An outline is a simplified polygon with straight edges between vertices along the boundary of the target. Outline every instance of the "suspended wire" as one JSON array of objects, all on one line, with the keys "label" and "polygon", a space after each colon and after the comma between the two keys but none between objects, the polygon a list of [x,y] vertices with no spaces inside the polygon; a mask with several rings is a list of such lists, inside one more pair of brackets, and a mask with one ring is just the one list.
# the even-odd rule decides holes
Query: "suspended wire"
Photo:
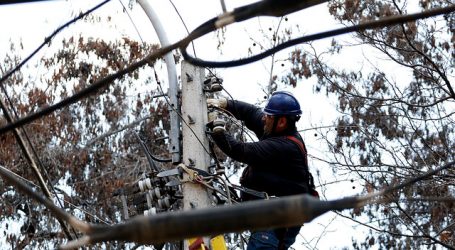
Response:
[{"label": "suspended wire", "polygon": [[[172,0],[169,0],[169,1],[173,7],[180,19],[188,35],[189,33],[190,35],[190,32],[187,26],[180,13],[175,5]],[[194,55],[196,55],[196,53],[194,43],[192,40],[191,43]]]},{"label": "suspended wire", "polygon": [[[186,49],[190,42],[212,31],[230,24],[236,21],[242,21],[260,15],[267,15],[280,13],[287,14],[290,10],[294,11],[297,10],[286,5],[285,7],[276,9],[270,13],[263,9],[246,11],[250,7],[258,7],[251,4],[236,9],[228,15],[224,15],[208,20],[197,28],[182,40],[153,52],[144,58],[132,64],[125,68],[97,81],[88,87],[61,101],[53,105],[49,106],[6,125],[0,128],[0,134],[23,125],[55,111],[63,107],[76,102],[99,90],[104,87],[108,86],[111,82],[136,69],[145,65],[163,56],[174,49],[181,48],[182,54],[186,55],[186,59],[196,65],[223,67],[241,65],[261,59],[266,56],[274,53],[290,46],[305,42],[342,34],[354,31],[376,28],[399,23],[406,22],[452,12],[455,11],[455,5],[443,8],[438,8],[420,13],[411,15],[386,18],[382,20],[373,21],[341,29],[320,33],[289,41],[258,55],[237,61],[231,62],[208,62],[187,56]],[[289,1],[297,4],[299,6],[304,3]]]},{"label": "suspended wire", "polygon": [[121,0],[118,0],[122,6],[123,8],[123,10],[127,15],[135,30],[138,35],[140,40],[141,40],[142,43],[143,41],[142,37],[136,25],[131,16],[126,7]]},{"label": "suspended wire", "polygon": [[3,76],[0,79],[0,85],[8,78],[17,71],[24,65],[43,48],[46,44],[50,43],[53,38],[60,32],[71,24],[81,19],[99,8],[111,0],[106,0],[85,12],[80,14],[66,23],[56,29],[52,34],[45,38],[44,42],[27,57],[21,62],[7,73]]},{"label": "suspended wire", "polygon": [[32,3],[35,2],[50,1],[52,0],[2,0],[1,2],[0,0],[0,5],[13,4]]},{"label": "suspended wire", "polygon": [[451,12],[455,11],[455,5],[442,8],[437,8],[419,13],[406,15],[401,15],[388,17],[351,26],[314,34],[290,40],[256,55],[246,58],[236,60],[224,61],[208,61],[193,57],[188,54],[185,47],[181,49],[182,55],[186,61],[194,65],[202,67],[209,67],[216,68],[223,67],[223,68],[240,66],[257,61],[274,54],[282,50],[301,43],[318,40],[352,32],[383,27],[407,22],[443,14],[447,14]]},{"label": "suspended wire", "polygon": [[[0,78],[0,86],[5,95],[6,99],[7,100],[16,119],[19,117],[11,99],[8,94],[6,89],[3,83],[12,75],[17,71],[24,65],[35,55],[47,44],[61,31],[73,23],[94,11],[102,6],[110,0],[106,0],[89,10],[84,13],[80,14],[76,17],[67,22],[55,30],[50,36],[46,37],[43,43],[34,51],[26,58],[7,73]],[[58,196],[54,187],[51,182],[50,177],[43,164],[38,154],[25,129],[23,127],[22,132],[36,160],[41,171],[44,175],[50,187],[52,192],[55,196],[59,205],[63,208],[63,205],[60,198]],[[72,239],[71,235],[66,231],[68,230],[64,228],[65,233],[67,233],[69,238]],[[73,232],[76,236],[77,234],[74,229],[72,229]],[[5,114],[7,111],[7,107],[4,107]],[[32,158],[30,160],[34,161]],[[65,226],[62,224],[63,228]],[[11,122],[13,122],[11,118]]]},{"label": "suspended wire", "polygon": [[143,149],[144,153],[145,153],[150,165],[151,165],[156,172],[159,172],[160,170],[156,165],[153,160],[164,163],[171,162],[172,162],[172,159],[162,159],[158,158],[152,154],[150,150],[139,135],[133,130],[134,133],[140,144]]}]

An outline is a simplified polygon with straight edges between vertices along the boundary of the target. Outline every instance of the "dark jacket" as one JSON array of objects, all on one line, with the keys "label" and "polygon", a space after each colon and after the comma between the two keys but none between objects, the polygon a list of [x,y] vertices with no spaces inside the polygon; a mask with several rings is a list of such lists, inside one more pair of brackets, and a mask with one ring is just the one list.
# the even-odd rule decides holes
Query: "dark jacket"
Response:
[{"label": "dark jacket", "polygon": [[[262,119],[263,114],[261,109],[255,106],[239,101],[228,101],[227,110],[231,112],[237,119],[244,121],[246,126],[255,133],[259,140],[258,142],[249,142],[245,143],[237,140],[232,136],[226,133],[211,136],[219,148],[230,157],[235,160],[248,164],[242,175],[240,182],[244,187],[258,191],[265,192],[270,196],[284,196],[304,193],[308,193],[308,180],[309,176],[306,152],[303,154],[298,145],[285,136],[294,136],[304,143],[296,130],[287,131],[281,134],[273,134],[267,137],[263,136],[264,126]],[[242,196],[243,200],[258,199],[243,192]]]}]

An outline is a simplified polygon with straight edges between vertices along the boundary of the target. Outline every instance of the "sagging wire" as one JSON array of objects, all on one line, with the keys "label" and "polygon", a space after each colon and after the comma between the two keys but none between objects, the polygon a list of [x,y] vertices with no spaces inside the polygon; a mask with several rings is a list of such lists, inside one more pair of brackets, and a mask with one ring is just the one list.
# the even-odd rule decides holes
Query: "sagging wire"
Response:
[{"label": "sagging wire", "polygon": [[227,11],[225,1],[224,0],[220,0],[221,5],[223,13],[225,13]]},{"label": "sagging wire", "polygon": [[135,136],[139,142],[141,146],[141,147],[145,154],[149,164],[150,171],[152,171],[159,172],[159,168],[156,165],[151,156],[153,156],[152,155],[148,149],[148,148],[140,137],[136,131],[132,130],[131,130],[132,132]]},{"label": "sagging wire", "polygon": [[16,4],[31,3],[36,2],[49,1],[51,0],[2,0],[1,2],[0,0],[0,5],[12,4]]},{"label": "sagging wire", "polygon": [[[126,74],[131,72],[154,61],[175,49],[181,48],[183,51],[187,48],[190,42],[210,32],[228,25],[234,22],[242,21],[260,15],[270,15],[287,14],[297,10],[318,4],[326,0],[318,0],[317,3],[311,1],[286,3],[281,7],[278,0],[265,0],[261,2],[240,7],[234,10],[238,18],[234,18],[231,12],[222,15],[211,19],[202,24],[194,30],[186,37],[175,43],[151,53],[144,58],[136,62],[131,64],[125,68],[95,82],[86,88],[79,91],[71,96],[64,99],[53,105],[51,105],[6,125],[0,128],[0,134],[23,125],[31,122],[41,117],[49,114],[63,107],[76,102],[89,95],[94,93],[107,86],[115,80]],[[1,78],[5,80],[7,76]]]},{"label": "sagging wire", "polygon": [[[43,177],[35,161],[36,158],[38,160],[38,164],[42,171],[44,171],[47,178],[47,181],[51,187],[51,189],[56,197],[60,207],[64,207],[57,195],[55,191],[49,176],[42,163],[33,145],[24,128],[22,126],[20,131],[18,128],[13,131],[15,138],[20,148],[39,184],[42,191],[48,198],[52,198],[52,194],[47,187],[46,182]],[[13,118],[8,110],[7,106],[3,99],[0,99],[0,107],[2,110],[6,119],[9,123],[13,122]],[[64,222],[59,219],[57,219],[60,224],[63,231],[68,239],[72,240],[73,236],[71,235],[70,230]],[[3,85],[0,85],[6,96],[14,113],[17,118],[17,113],[7,92]],[[21,132],[24,133],[27,139],[27,143],[24,139]],[[31,148],[35,158],[35,160],[29,150]],[[73,228],[73,233],[77,238],[77,233]]]},{"label": "sagging wire", "polygon": [[[317,3],[310,1],[299,2],[291,1],[282,6],[275,6],[280,1],[272,0],[264,0],[266,7],[256,8],[257,3],[241,7],[218,17],[208,20],[197,28],[182,40],[153,52],[137,62],[131,64],[125,68],[97,81],[88,87],[53,105],[49,106],[6,125],[0,128],[0,134],[28,123],[78,101],[108,85],[115,80],[130,72],[148,64],[170,52],[175,49],[180,48],[183,54],[186,54],[188,62],[191,60],[186,52],[186,49],[190,42],[210,32],[228,25],[234,22],[243,21],[250,18],[261,15],[268,15],[287,14],[300,9],[318,4],[325,1],[317,1]],[[242,60],[237,61],[238,65],[253,62],[288,47],[301,43],[356,31],[382,27],[390,25],[448,13],[455,11],[455,5],[443,8],[437,8],[417,14],[386,18],[382,20],[373,21],[341,29],[316,34],[298,39],[291,40],[261,54]],[[232,62],[210,62],[207,66],[216,64],[216,67],[222,67],[233,66]],[[192,65],[202,65],[197,62],[206,62],[192,57]],[[239,20],[233,14],[238,13]],[[270,6],[278,7],[270,10]]]},{"label": "sagging wire", "polygon": [[[281,227],[289,223],[303,223],[308,222],[326,212],[333,210],[341,210],[362,207],[369,204],[387,203],[387,199],[383,196],[425,179],[443,170],[454,166],[455,162],[450,162],[416,177],[408,179],[401,183],[378,191],[361,196],[351,196],[335,200],[323,201],[312,198],[308,195],[304,195],[270,200],[266,206],[263,201],[250,202],[235,206],[225,206],[204,210],[203,213],[191,211],[183,213],[169,213],[147,218],[139,217],[126,223],[110,226],[103,226],[84,222],[76,218],[62,209],[57,207],[51,202],[22,182],[18,181],[8,170],[0,166],[0,175],[22,192],[46,206],[55,216],[67,222],[85,235],[78,240],[69,242],[59,248],[64,249],[75,249],[86,245],[115,240],[139,242],[145,244],[169,241],[201,235],[214,234],[264,227],[265,222],[269,226]],[[226,225],[219,222],[229,222],[248,211],[253,217],[246,221],[240,221],[234,224]],[[274,221],[270,218],[264,222],[264,217],[270,215],[270,212],[289,207],[282,213],[274,213],[273,219],[280,218]],[[176,234],[175,228],[180,228]],[[140,229],[143,234],[138,234]],[[204,220],[202,224],[197,223]],[[159,233],[159,237],[154,237]]]},{"label": "sagging wire", "polygon": [[[56,198],[59,205],[63,208],[63,205],[54,188],[51,181],[50,177],[43,164],[38,154],[25,129],[22,127],[13,131],[17,141],[25,157],[30,165],[31,169],[38,181],[43,192],[50,198],[52,196],[48,189],[47,190],[46,184],[40,172],[44,172],[44,175],[52,191]],[[5,117],[8,122],[13,122],[13,119],[6,106],[2,99],[0,101],[0,105]],[[4,86],[0,85],[7,99],[16,118],[18,117],[17,112]],[[69,231],[69,230],[63,222],[59,220],[63,230],[69,239],[73,239]],[[37,160],[38,164],[35,163],[35,161],[27,148],[30,148],[35,159]],[[73,228],[73,232],[77,237],[77,234]],[[22,134],[24,135],[25,139],[23,139]],[[38,165],[40,169],[35,166]]]},{"label": "sagging wire", "polygon": [[126,7],[123,3],[122,0],[118,0],[122,6],[123,8],[123,10],[127,15],[135,30],[138,35],[140,40],[141,40],[142,43],[143,41],[142,37],[138,29],[131,16]]},{"label": "sagging wire", "polygon": [[[188,35],[189,33],[190,35],[190,32],[186,24],[179,11],[175,5],[172,0],[169,0],[169,1],[173,7],[179,17],[179,18],[181,21]],[[196,55],[196,53],[194,43],[192,40],[191,43],[194,55]]]},{"label": "sagging wire", "polygon": [[12,69],[10,71],[0,78],[0,85],[2,85],[4,81],[17,71],[23,66],[34,56],[47,44],[50,43],[53,38],[60,32],[71,24],[81,19],[99,8],[111,0],[105,0],[87,11],[80,14],[66,23],[59,27],[52,33],[47,37],[45,38],[43,43],[21,62]]},{"label": "sagging wire", "polygon": [[144,142],[141,137],[136,133],[138,132],[133,131],[141,145],[148,158],[150,157],[149,162],[155,167],[153,167],[156,171],[160,171],[160,170],[153,161],[164,163],[172,162],[172,159],[163,159],[159,158],[152,154],[151,150],[149,148]]},{"label": "sagging wire", "polygon": [[[419,13],[386,17],[378,20],[370,21],[347,27],[326,31],[290,40],[265,51],[259,54],[246,58],[236,60],[224,61],[209,61],[190,56],[186,51],[185,47],[180,50],[184,59],[193,65],[203,67],[222,68],[234,67],[243,65],[257,61],[274,54],[282,50],[292,46],[306,42],[314,41],[326,38],[340,35],[352,32],[384,27],[393,25],[431,17],[443,14],[448,14],[455,11],[455,3],[453,5],[441,8],[437,8]],[[235,20],[236,14],[234,10],[233,17]]]}]

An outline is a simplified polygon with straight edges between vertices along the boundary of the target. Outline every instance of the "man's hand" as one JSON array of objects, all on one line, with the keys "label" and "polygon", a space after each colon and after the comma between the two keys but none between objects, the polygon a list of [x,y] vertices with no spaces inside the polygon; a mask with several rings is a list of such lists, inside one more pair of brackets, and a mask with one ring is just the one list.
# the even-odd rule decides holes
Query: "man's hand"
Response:
[{"label": "man's hand", "polygon": [[225,109],[227,106],[227,99],[225,98],[220,98],[218,99],[207,99],[207,106],[210,107],[215,107]]}]

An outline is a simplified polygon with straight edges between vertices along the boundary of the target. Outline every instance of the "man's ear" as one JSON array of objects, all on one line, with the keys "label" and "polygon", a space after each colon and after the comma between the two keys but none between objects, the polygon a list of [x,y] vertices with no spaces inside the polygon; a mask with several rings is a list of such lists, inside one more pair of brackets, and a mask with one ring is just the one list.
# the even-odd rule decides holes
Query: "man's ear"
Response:
[{"label": "man's ear", "polygon": [[287,128],[288,122],[286,118],[287,117],[281,116],[283,117],[279,117],[277,125],[277,129],[279,129],[281,131]]}]

